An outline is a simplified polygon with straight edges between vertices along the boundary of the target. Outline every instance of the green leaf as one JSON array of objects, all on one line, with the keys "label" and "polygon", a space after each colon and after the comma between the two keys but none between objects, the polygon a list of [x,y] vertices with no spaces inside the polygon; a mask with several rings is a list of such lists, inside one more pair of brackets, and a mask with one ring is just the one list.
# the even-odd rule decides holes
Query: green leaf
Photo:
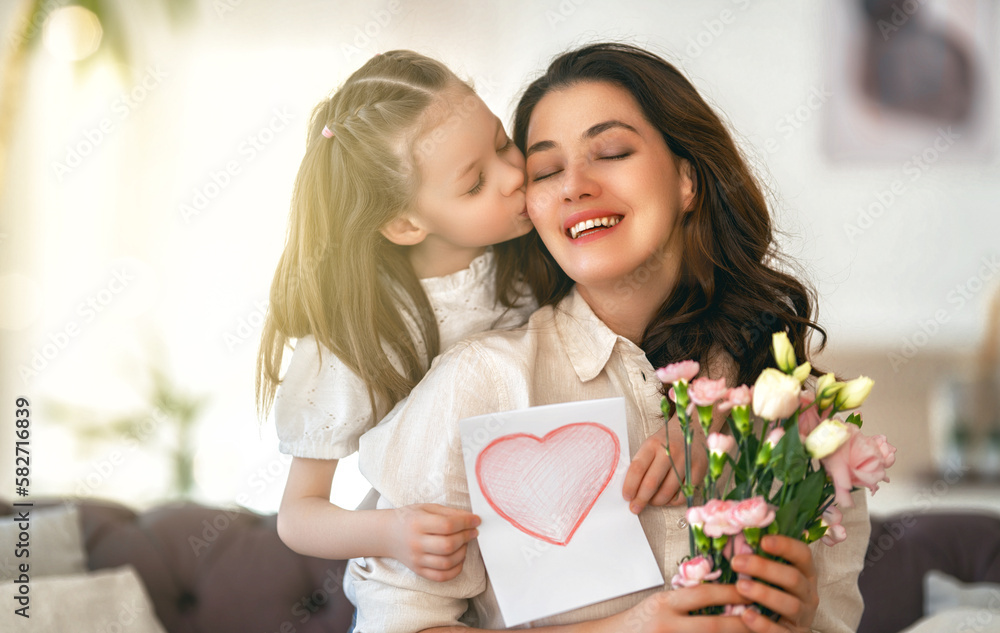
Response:
[{"label": "green leaf", "polygon": [[772,452],[775,460],[773,467],[776,477],[783,482],[788,483],[800,481],[805,475],[810,459],[800,439],[797,422],[791,425]]},{"label": "green leaf", "polygon": [[[821,502],[826,482],[826,476],[824,471],[816,471],[809,474],[801,484],[797,493],[803,501],[803,506],[814,514],[821,506]],[[805,516],[803,523],[803,527],[816,518],[815,516]]]},{"label": "green leaf", "polygon": [[772,469],[768,469],[758,478],[757,487],[758,494],[765,495],[769,495],[773,483],[774,473]]},{"label": "green leaf", "polygon": [[778,527],[778,533],[783,535],[790,536],[797,538],[801,530],[796,531],[795,527],[798,522],[801,506],[801,499],[794,494],[791,494],[784,504],[779,507],[776,513],[775,523]]},{"label": "green leaf", "polygon": [[858,412],[853,412],[847,417],[846,422],[852,424],[856,425],[860,429],[863,423],[861,416]]}]

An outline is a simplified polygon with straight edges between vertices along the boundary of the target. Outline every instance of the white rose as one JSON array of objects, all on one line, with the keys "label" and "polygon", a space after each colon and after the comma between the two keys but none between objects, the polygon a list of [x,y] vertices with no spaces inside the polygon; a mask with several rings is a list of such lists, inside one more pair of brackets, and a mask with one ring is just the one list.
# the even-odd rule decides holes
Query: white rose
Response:
[{"label": "white rose", "polygon": [[754,385],[752,404],[753,411],[757,416],[771,421],[788,418],[797,410],[800,404],[801,385],[797,379],[774,368],[768,368],[763,370]]}]

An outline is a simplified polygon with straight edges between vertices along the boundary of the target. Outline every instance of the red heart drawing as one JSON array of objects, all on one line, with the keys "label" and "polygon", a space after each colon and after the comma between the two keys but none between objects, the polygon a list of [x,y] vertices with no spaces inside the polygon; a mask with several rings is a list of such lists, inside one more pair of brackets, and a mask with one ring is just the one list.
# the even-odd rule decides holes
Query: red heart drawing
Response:
[{"label": "red heart drawing", "polygon": [[550,432],[540,439],[535,435],[519,433],[502,436],[494,440],[482,450],[476,461],[476,474],[479,487],[490,506],[511,525],[531,536],[556,545],[567,545],[612,478],[619,458],[620,444],[616,434],[603,425],[591,421],[565,425]]}]

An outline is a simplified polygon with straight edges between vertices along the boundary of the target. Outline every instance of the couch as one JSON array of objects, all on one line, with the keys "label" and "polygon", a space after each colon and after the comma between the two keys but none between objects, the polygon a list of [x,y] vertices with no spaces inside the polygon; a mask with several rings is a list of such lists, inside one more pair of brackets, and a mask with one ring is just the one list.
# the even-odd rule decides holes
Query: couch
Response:
[{"label": "couch", "polygon": [[[346,563],[302,556],[286,548],[277,536],[275,516],[209,507],[188,503],[161,506],[139,514],[114,502],[83,500],[76,503],[87,567],[91,571],[129,564],[135,567],[155,610],[155,615],[168,633],[339,633],[348,629],[353,610],[340,585]],[[872,532],[865,568],[859,582],[867,606],[859,633],[894,633],[914,623],[924,615],[924,571],[938,569],[962,582],[1000,582],[1000,517],[974,514],[912,514],[872,520]],[[12,505],[0,502],[0,515],[12,515]],[[35,502],[38,508],[62,502]],[[1000,611],[993,622],[1000,625]]]}]

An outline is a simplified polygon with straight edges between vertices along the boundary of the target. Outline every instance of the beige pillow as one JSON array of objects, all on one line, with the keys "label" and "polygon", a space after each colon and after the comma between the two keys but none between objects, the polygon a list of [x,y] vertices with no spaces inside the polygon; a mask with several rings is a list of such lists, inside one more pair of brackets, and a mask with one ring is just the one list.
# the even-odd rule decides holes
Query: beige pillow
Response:
[{"label": "beige pillow", "polygon": [[995,630],[1000,630],[1000,584],[984,582],[976,583],[965,583],[938,570],[931,570],[924,575],[924,609],[925,615],[933,615],[957,607],[968,607],[987,611],[993,615]]},{"label": "beige pillow", "polygon": [[86,574],[32,578],[29,585],[28,619],[16,614],[15,610],[21,606],[9,597],[18,595],[18,588],[13,581],[0,584],[0,595],[7,596],[7,604],[0,612],[0,631],[34,633],[106,633],[110,631],[120,631],[130,633],[167,633],[156,618],[153,606],[138,575],[130,565],[117,568],[104,569]]},{"label": "beige pillow", "polygon": [[954,607],[920,619],[909,627],[899,633],[1000,633],[1000,618],[986,610],[970,607]]},{"label": "beige pillow", "polygon": [[[33,580],[44,576],[86,573],[86,555],[83,547],[80,522],[77,507],[73,505],[60,505],[43,508],[14,508],[14,515],[5,517],[0,526],[0,582],[12,580],[19,576],[19,564],[26,562],[29,566],[28,576]],[[18,512],[28,510],[28,557],[15,557],[16,547],[22,531],[18,524]]]}]

